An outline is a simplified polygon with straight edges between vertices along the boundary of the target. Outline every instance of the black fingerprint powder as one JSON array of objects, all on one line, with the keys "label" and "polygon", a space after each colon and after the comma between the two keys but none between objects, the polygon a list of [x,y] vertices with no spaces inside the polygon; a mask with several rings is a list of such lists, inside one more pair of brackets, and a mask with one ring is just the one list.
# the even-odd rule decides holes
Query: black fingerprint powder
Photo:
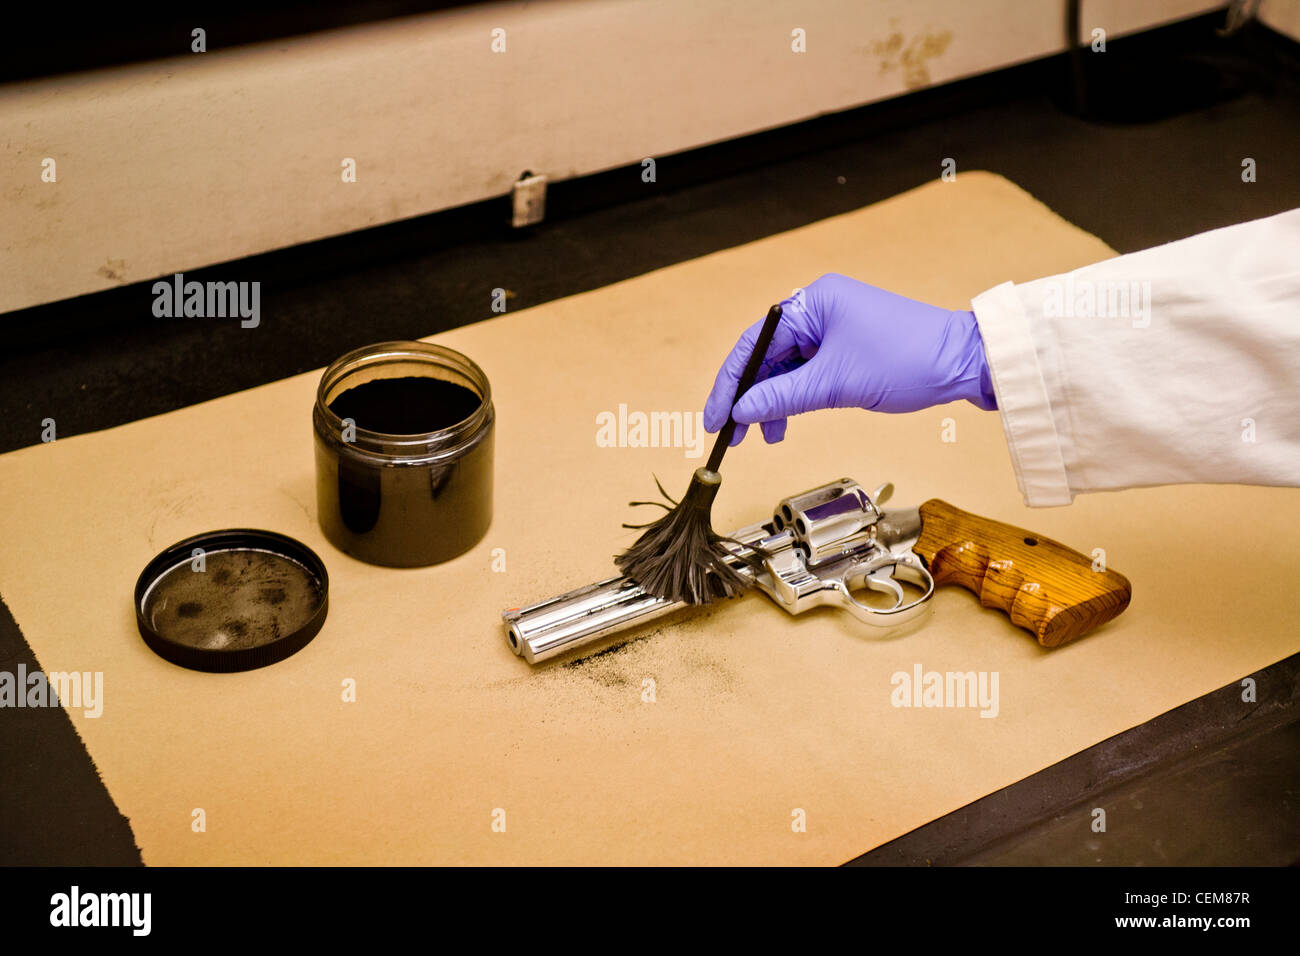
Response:
[{"label": "black fingerprint powder", "polygon": [[340,419],[350,419],[360,428],[392,435],[415,435],[438,431],[452,426],[471,416],[480,406],[481,398],[472,390],[464,386],[437,378],[413,376],[373,380],[348,389],[336,397],[328,406]]}]

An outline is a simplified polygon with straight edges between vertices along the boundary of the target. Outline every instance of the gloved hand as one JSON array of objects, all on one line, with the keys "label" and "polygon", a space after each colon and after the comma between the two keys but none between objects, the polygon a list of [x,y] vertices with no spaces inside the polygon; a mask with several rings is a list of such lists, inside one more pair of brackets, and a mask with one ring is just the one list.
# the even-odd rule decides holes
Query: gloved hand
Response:
[{"label": "gloved hand", "polygon": [[[760,423],[767,443],[783,440],[788,416],[824,408],[855,407],[898,414],[965,398],[986,411],[997,407],[980,333],[973,312],[942,310],[837,274],[826,274],[782,302],[783,313],[755,385],[737,403],[733,414],[738,424],[732,445],[743,439],[748,424]],[[715,433],[725,424],[738,381],[763,323],[759,321],[746,330],[723,364],[704,408],[704,428]]]}]

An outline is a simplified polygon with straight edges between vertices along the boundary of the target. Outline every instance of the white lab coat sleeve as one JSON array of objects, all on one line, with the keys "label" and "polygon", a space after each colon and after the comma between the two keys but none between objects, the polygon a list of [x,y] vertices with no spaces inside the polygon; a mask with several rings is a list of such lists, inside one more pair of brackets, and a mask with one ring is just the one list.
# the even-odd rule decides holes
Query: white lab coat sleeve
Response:
[{"label": "white lab coat sleeve", "polygon": [[971,301],[983,340],[1006,439],[1022,494],[1030,506],[1067,504],[1079,493],[1183,482],[1300,485],[1300,214],[1300,210],[1223,228],[1147,250],[1106,260],[1062,275],[992,288]]}]

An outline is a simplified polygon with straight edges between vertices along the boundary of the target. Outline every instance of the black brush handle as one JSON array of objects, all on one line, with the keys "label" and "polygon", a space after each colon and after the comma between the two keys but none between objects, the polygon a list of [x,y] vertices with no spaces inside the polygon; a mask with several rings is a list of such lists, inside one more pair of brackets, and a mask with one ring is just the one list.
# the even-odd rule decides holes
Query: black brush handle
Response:
[{"label": "black brush handle", "polygon": [[[756,343],[741,377],[738,382],[736,391],[731,403],[731,409],[754,383],[772,340],[783,311],[778,303],[770,308]],[[728,420],[719,433],[705,467],[709,471],[717,472],[725,452],[729,446],[737,426],[729,411]]]}]

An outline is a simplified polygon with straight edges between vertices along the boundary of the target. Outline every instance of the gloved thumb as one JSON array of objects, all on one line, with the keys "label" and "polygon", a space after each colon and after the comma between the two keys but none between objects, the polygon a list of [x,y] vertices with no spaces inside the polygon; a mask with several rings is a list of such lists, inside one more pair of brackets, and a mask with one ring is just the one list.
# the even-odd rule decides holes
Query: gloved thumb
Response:
[{"label": "gloved thumb", "polygon": [[764,379],[748,390],[737,403],[732,412],[734,419],[741,424],[752,424],[777,420],[825,407],[826,403],[821,394],[821,363],[815,358],[790,371]]}]

